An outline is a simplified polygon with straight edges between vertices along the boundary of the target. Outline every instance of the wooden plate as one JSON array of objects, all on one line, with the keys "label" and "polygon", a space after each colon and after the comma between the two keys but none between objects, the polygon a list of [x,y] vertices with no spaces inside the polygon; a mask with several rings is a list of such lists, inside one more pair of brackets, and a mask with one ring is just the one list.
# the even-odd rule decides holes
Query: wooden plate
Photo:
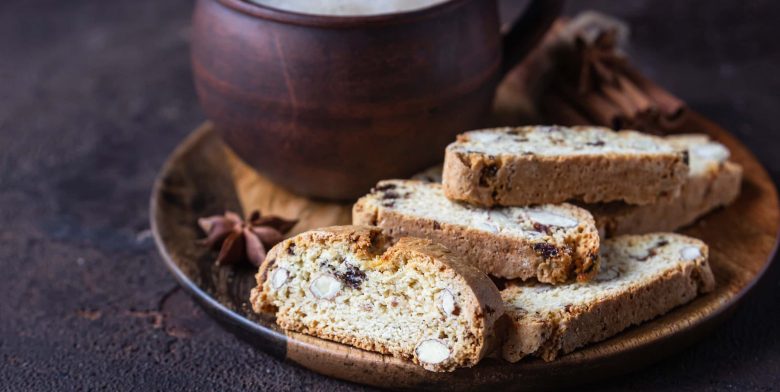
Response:
[{"label": "wooden plate", "polygon": [[693,112],[685,129],[704,131],[731,148],[733,160],[743,165],[745,172],[742,194],[733,206],[713,212],[683,233],[705,240],[710,246],[711,264],[718,282],[716,291],[651,322],[630,329],[611,339],[587,347],[548,363],[532,359],[513,364],[490,358],[471,368],[449,373],[432,373],[397,359],[278,329],[271,319],[259,318],[248,309],[247,302],[255,271],[249,268],[217,267],[212,263],[216,255],[195,243],[202,235],[196,224],[197,218],[230,210],[241,212],[259,209],[266,213],[301,219],[292,234],[321,226],[349,223],[351,206],[314,201],[294,195],[276,186],[245,165],[226,148],[207,124],[196,130],[172,154],[156,181],[151,199],[151,222],[156,242],[166,264],[181,285],[201,303],[206,310],[234,332],[259,348],[280,358],[332,377],[389,388],[468,390],[499,388],[521,390],[558,387],[582,383],[630,371],[658,360],[702,338],[730,313],[740,298],[749,290],[770,264],[775,251],[780,221],[775,187],[765,170],[745,147],[718,126]]}]

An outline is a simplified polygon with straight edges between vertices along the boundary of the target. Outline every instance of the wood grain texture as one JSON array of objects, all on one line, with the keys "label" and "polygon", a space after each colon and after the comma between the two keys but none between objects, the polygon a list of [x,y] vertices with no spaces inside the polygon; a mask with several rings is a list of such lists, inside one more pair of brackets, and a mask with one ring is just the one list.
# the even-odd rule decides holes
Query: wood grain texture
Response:
[{"label": "wood grain texture", "polygon": [[450,390],[494,389],[498,387],[525,390],[575,385],[630,371],[658,360],[698,340],[730,314],[738,300],[748,291],[768,266],[776,248],[780,214],[775,187],[765,171],[748,150],[726,132],[694,112],[685,125],[685,129],[699,129],[730,148],[733,160],[743,165],[745,172],[742,194],[733,206],[713,212],[681,232],[704,240],[710,247],[711,264],[718,283],[715,291],[648,323],[630,329],[609,340],[587,347],[548,363],[532,359],[513,364],[489,358],[473,368],[459,370],[451,374],[432,373],[397,359],[294,333],[279,330],[271,319],[261,319],[247,308],[248,293],[254,282],[252,269],[215,267],[212,263],[214,254],[192,245],[201,235],[196,226],[196,218],[230,208],[248,211],[260,207],[264,212],[302,219],[293,233],[324,225],[348,223],[350,205],[313,201],[291,194],[249,168],[219,141],[208,123],[191,135],[174,153],[163,170],[152,199],[152,220],[159,247],[168,265],[186,288],[219,319],[231,325],[256,346],[325,375],[376,386],[415,389],[446,386]]}]

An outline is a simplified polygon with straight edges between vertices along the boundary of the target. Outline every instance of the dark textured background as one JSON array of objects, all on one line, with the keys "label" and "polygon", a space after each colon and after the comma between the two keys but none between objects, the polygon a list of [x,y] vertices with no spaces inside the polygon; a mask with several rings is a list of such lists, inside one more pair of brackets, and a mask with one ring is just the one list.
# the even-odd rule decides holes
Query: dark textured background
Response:
[{"label": "dark textured background", "polygon": [[[139,390],[285,390],[289,389],[356,390],[361,387],[328,378],[276,361],[236,340],[203,314],[179,288],[158,259],[148,230],[147,203],[152,180],[169,151],[204,119],[195,99],[188,62],[188,37],[191,0],[86,1],[5,0],[0,3],[0,281],[0,390],[134,389]],[[626,19],[633,27],[632,55],[645,72],[749,144],[778,182],[780,169],[777,116],[780,111],[780,3],[773,1],[647,1],[572,1],[568,12],[588,7],[603,10]],[[597,386],[607,390],[774,390],[780,385],[780,266],[777,262],[730,320],[704,341],[657,365]]]}]

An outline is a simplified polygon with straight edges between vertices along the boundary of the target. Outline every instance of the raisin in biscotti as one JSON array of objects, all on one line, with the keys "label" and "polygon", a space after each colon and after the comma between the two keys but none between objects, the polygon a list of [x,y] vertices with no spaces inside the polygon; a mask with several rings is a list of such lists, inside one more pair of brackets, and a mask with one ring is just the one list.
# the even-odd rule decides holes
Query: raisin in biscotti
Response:
[{"label": "raisin in biscotti", "polygon": [[713,290],[715,283],[708,261],[708,248],[703,242],[686,236],[668,233],[622,236],[603,241],[601,254],[602,260],[601,271],[591,282],[557,286],[537,284],[511,284],[501,292],[507,314],[511,320],[508,336],[501,352],[507,361],[515,362],[528,355],[538,356],[550,362],[560,354],[568,353],[588,343],[600,341],[614,335],[628,327],[649,320],[693,299],[699,294]]},{"label": "raisin in biscotti", "polygon": [[716,208],[730,204],[738,197],[742,178],[742,167],[728,160],[730,153],[726,147],[719,143],[711,141],[706,135],[672,135],[664,139],[679,149],[688,151],[690,171],[679,195],[671,199],[644,206],[634,206],[619,202],[601,204],[581,205],[593,214],[598,228],[608,236],[627,234],[638,234],[663,231],[672,231],[692,223],[699,217]]},{"label": "raisin in biscotti", "polygon": [[598,271],[599,236],[593,218],[586,210],[567,204],[485,209],[450,200],[444,196],[440,185],[410,180],[386,180],[379,183],[370,194],[363,197],[353,206],[353,223],[379,226],[392,237],[397,238],[408,236],[428,238],[445,246],[461,255],[485,273],[504,278],[536,279],[555,284],[575,279],[586,281]]},{"label": "raisin in biscotti", "polygon": [[275,312],[277,324],[283,328],[410,360],[431,371],[451,371],[458,367],[473,366],[487,353],[497,347],[498,339],[494,332],[494,323],[503,313],[501,298],[495,285],[488,277],[441,246],[424,239],[403,238],[393,246],[378,228],[354,226],[338,226],[306,232],[276,245],[269,253],[257,275],[258,286],[251,293],[251,303],[256,312]]},{"label": "raisin in biscotti", "polygon": [[688,171],[686,155],[660,138],[631,131],[615,132],[606,128],[591,127],[530,126],[515,128],[498,128],[467,132],[458,136],[457,140],[446,148],[443,175],[444,191],[447,197],[485,206],[504,205],[527,205],[580,200],[588,203],[622,201],[632,204],[648,204],[677,195]]}]

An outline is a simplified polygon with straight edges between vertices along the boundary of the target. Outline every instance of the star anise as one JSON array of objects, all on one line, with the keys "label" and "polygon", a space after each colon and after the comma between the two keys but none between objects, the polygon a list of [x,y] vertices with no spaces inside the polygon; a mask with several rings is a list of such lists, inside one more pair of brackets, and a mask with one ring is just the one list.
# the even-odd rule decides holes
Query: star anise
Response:
[{"label": "star anise", "polygon": [[295,220],[288,220],[275,216],[262,216],[260,211],[254,210],[244,222],[238,214],[228,211],[223,215],[217,215],[198,219],[198,224],[208,236],[200,242],[214,249],[220,249],[216,262],[217,265],[225,265],[243,262],[248,262],[255,266],[259,266],[265,259],[267,250],[284,239],[284,235],[299,221]]}]

